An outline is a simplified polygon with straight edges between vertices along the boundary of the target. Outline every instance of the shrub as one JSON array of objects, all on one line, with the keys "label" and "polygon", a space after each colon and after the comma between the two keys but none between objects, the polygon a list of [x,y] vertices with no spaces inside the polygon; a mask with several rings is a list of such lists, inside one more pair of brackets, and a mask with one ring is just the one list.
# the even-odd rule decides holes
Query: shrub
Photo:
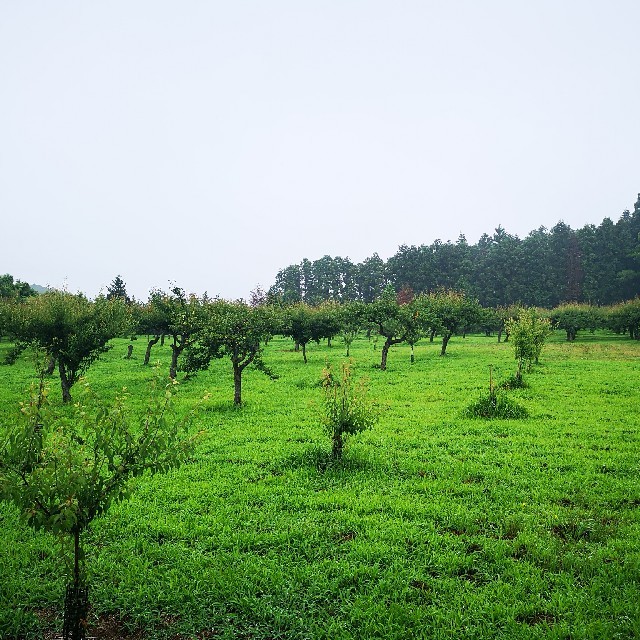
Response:
[{"label": "shrub", "polygon": [[514,345],[515,357],[518,362],[516,377],[521,377],[525,363],[529,372],[533,361],[537,364],[547,336],[550,332],[550,321],[540,316],[536,309],[521,309],[518,314],[517,318],[508,320],[506,326]]},{"label": "shrub", "polygon": [[492,418],[505,419],[520,419],[528,417],[528,413],[526,409],[512,400],[503,392],[494,390],[486,394],[481,395],[479,399],[467,407],[465,413],[466,417],[492,419]]},{"label": "shrub", "polygon": [[73,565],[68,567],[70,579],[65,599],[64,637],[79,640],[84,637],[88,595],[81,540],[83,533],[95,517],[107,511],[112,502],[124,499],[130,491],[130,479],[144,473],[164,472],[181,464],[191,447],[192,439],[186,434],[186,421],[172,420],[169,415],[172,393],[168,386],[164,392],[154,393],[146,413],[139,422],[129,419],[126,396],[121,396],[109,407],[94,400],[87,389],[87,396],[60,417],[47,403],[47,390],[41,377],[40,387],[34,390],[29,401],[22,404],[20,417],[0,433],[0,498],[14,503],[20,510],[24,520],[34,529],[44,529],[71,541]]},{"label": "shrub", "polygon": [[374,405],[367,398],[367,388],[363,379],[354,384],[352,377],[352,367],[350,363],[342,363],[340,377],[335,376],[330,364],[324,368],[322,374],[322,384],[324,395],[324,408],[323,423],[326,431],[332,439],[332,456],[336,459],[341,458],[345,440],[348,435],[354,435],[373,426],[378,418]]}]

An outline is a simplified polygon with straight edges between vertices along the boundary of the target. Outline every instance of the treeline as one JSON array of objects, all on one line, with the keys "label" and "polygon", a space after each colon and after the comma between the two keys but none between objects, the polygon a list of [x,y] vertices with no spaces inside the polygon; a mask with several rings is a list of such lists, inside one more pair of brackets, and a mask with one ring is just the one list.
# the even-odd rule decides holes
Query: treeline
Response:
[{"label": "treeline", "polygon": [[561,221],[550,230],[540,227],[522,240],[499,226],[492,235],[484,234],[475,245],[469,245],[462,234],[455,243],[436,240],[430,245],[403,245],[385,262],[375,253],[361,263],[353,263],[347,258],[325,256],[316,261],[304,260],[279,271],[269,291],[269,297],[287,304],[302,301],[313,305],[325,300],[373,302],[389,283],[398,291],[405,289],[415,293],[433,292],[441,288],[459,290],[476,299],[484,306],[496,307],[519,303],[524,305],[551,308],[563,302],[582,302],[597,305],[607,305],[631,299],[640,294],[640,193],[632,213],[626,209],[616,223],[606,217],[599,226],[587,225],[576,231]]},{"label": "treeline", "polygon": [[[516,305],[492,308],[482,306],[476,299],[454,290],[439,289],[435,292],[412,295],[405,288],[398,294],[390,284],[373,302],[350,301],[342,303],[327,301],[315,306],[300,302],[289,305],[272,304],[256,295],[252,304],[188,295],[177,286],[168,292],[154,290],[145,304],[128,299],[122,282],[117,280],[119,295],[114,295],[115,285],[111,287],[108,295],[89,300],[81,294],[53,291],[36,296],[0,298],[0,337],[7,336],[13,343],[4,364],[12,364],[30,347],[39,357],[39,369],[52,375],[57,368],[64,402],[72,401],[71,388],[92,363],[109,348],[110,339],[120,336],[132,336],[128,357],[132,357],[133,341],[138,335],[148,337],[143,364],[150,363],[153,347],[168,340],[172,355],[168,375],[175,379],[179,370],[190,376],[208,368],[213,359],[227,357],[233,369],[235,404],[242,404],[242,373],[250,364],[270,376],[276,376],[262,360],[263,348],[274,335],[290,337],[306,364],[308,343],[341,338],[347,350],[359,334],[381,343],[380,369],[386,369],[389,350],[395,344],[406,343],[413,348],[423,337],[433,341],[437,335],[441,340],[441,356],[445,354],[452,335],[480,332],[502,336],[508,329],[510,320],[519,318],[524,307]],[[640,297],[630,301],[604,307],[577,303],[563,304],[549,310],[531,308],[540,317],[549,319],[553,327],[565,331],[568,340],[574,340],[579,331],[607,328],[640,340]]]}]

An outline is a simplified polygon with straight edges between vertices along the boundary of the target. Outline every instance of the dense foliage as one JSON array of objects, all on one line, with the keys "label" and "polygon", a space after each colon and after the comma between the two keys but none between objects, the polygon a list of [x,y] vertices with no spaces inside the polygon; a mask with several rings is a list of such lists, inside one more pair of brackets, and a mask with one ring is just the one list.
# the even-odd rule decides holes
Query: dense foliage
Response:
[{"label": "dense foliage", "polygon": [[108,341],[124,332],[129,324],[129,317],[122,299],[108,300],[102,296],[91,302],[81,294],[76,295],[56,290],[28,298],[24,303],[12,305],[7,314],[6,326],[10,334],[22,345],[31,345],[43,351],[50,360],[52,373],[53,366],[57,364],[61,385],[62,397],[65,402],[71,401],[71,388],[94,361],[109,348]]},{"label": "dense foliage", "polygon": [[325,256],[317,261],[306,260],[281,270],[269,292],[269,297],[287,303],[303,301],[312,305],[324,300],[372,302],[390,282],[397,291],[408,287],[416,293],[432,292],[440,288],[461,290],[487,307],[506,306],[518,302],[528,306],[553,307],[563,302],[582,302],[601,305],[611,304],[630,299],[640,294],[640,193],[633,212],[626,210],[616,223],[606,217],[599,226],[587,225],[575,231],[561,221],[549,230],[543,227],[530,232],[523,240],[499,226],[492,235],[484,234],[475,245],[470,245],[462,234],[455,243],[436,240],[430,245],[411,246],[403,245],[386,263],[376,254],[359,264],[354,264],[347,258]]}]

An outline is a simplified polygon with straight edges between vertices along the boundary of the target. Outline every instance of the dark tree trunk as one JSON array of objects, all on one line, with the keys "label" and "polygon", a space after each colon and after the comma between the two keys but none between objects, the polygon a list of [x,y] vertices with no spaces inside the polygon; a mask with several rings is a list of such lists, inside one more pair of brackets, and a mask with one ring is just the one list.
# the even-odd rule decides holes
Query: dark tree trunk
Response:
[{"label": "dark tree trunk", "polygon": [[330,348],[331,348],[332,344],[331,343],[331,337],[328,337],[327,340],[327,347]]},{"label": "dark tree trunk", "polygon": [[88,611],[88,588],[83,579],[80,569],[80,546],[79,542],[80,534],[80,530],[76,528],[73,532],[74,538],[74,560],[73,583],[67,586],[64,608],[63,638],[66,640],[84,640],[86,637],[87,617]]},{"label": "dark tree trunk", "polygon": [[306,343],[302,343],[302,347],[303,357],[304,363],[307,364],[306,345]]},{"label": "dark tree trunk", "polygon": [[52,355],[49,358],[47,367],[45,370],[45,374],[50,375],[54,374],[56,363],[56,357]]},{"label": "dark tree trunk", "polygon": [[178,358],[182,350],[180,346],[176,344],[172,344],[171,347],[172,351],[172,355],[169,375],[171,379],[175,379],[177,375],[177,366]]},{"label": "dark tree trunk", "polygon": [[131,359],[133,349],[133,345],[129,343],[128,347],[126,359]]},{"label": "dark tree trunk", "polygon": [[430,342],[431,344],[434,340],[435,334],[436,334],[436,330],[431,330],[430,335]]},{"label": "dark tree trunk", "polygon": [[70,391],[72,384],[72,377],[67,371],[63,362],[59,360],[58,363],[58,367],[61,383],[62,397],[63,403],[67,403],[72,401],[72,397]]},{"label": "dark tree trunk", "polygon": [[153,339],[149,339],[148,342],[146,350],[143,364],[148,365],[149,363],[151,350],[154,345],[157,344],[160,339],[161,335],[156,335]]},{"label": "dark tree trunk", "polygon": [[414,364],[415,360],[414,351],[414,345],[411,345],[411,353],[410,360],[411,364]]},{"label": "dark tree trunk", "polygon": [[450,333],[443,334],[441,353],[440,356],[445,356],[446,352],[447,345],[452,334]]},{"label": "dark tree trunk", "polygon": [[382,355],[380,369],[382,370],[386,370],[387,356],[388,356],[389,348],[393,345],[403,342],[404,338],[400,338],[394,339],[389,336],[386,339],[382,349]]},{"label": "dark tree trunk", "polygon": [[497,334],[498,342],[499,343],[501,342],[502,334],[502,329],[499,329]]},{"label": "dark tree trunk", "polygon": [[387,339],[384,344],[382,350],[380,369],[384,371],[386,368],[387,358],[390,345],[389,339]]},{"label": "dark tree trunk", "polygon": [[237,362],[233,362],[234,386],[234,405],[239,406],[242,404],[241,392],[242,386],[242,369]]}]

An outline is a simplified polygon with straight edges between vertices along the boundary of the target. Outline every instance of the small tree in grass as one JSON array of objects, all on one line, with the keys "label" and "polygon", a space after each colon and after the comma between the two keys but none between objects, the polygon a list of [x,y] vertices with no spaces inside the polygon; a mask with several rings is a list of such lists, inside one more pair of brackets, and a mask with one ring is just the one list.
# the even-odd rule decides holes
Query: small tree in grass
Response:
[{"label": "small tree in grass", "polygon": [[340,333],[346,348],[346,357],[349,357],[351,345],[364,325],[365,309],[364,303],[353,301],[345,303],[340,307],[339,312]]},{"label": "small tree in grass", "polygon": [[322,383],[324,395],[324,410],[323,421],[325,429],[332,439],[332,455],[334,459],[341,459],[345,440],[348,435],[353,435],[372,427],[377,420],[377,414],[373,405],[367,398],[367,391],[365,383],[362,379],[355,384],[352,378],[352,367],[350,363],[342,363],[339,376],[335,375],[329,364],[324,368],[322,374]]},{"label": "small tree in grass", "polygon": [[518,363],[516,378],[521,380],[523,367],[526,366],[529,372],[533,362],[537,364],[547,336],[551,332],[549,319],[541,316],[535,308],[521,309],[517,317],[507,320],[506,327],[514,345],[515,357]]},{"label": "small tree in grass", "polygon": [[95,517],[107,511],[112,503],[127,498],[131,488],[129,480],[146,472],[163,472],[178,466],[184,460],[193,440],[186,434],[187,420],[169,420],[172,392],[170,387],[154,393],[145,414],[139,422],[131,420],[126,409],[126,395],[121,395],[110,407],[94,401],[87,387],[86,397],[62,415],[57,415],[47,403],[47,391],[41,378],[40,386],[22,406],[19,420],[0,431],[0,497],[15,504],[28,524],[34,528],[47,530],[71,542],[73,550],[65,601],[63,634],[65,639],[80,640],[85,637],[88,602],[88,591],[82,546],[82,535]]}]

